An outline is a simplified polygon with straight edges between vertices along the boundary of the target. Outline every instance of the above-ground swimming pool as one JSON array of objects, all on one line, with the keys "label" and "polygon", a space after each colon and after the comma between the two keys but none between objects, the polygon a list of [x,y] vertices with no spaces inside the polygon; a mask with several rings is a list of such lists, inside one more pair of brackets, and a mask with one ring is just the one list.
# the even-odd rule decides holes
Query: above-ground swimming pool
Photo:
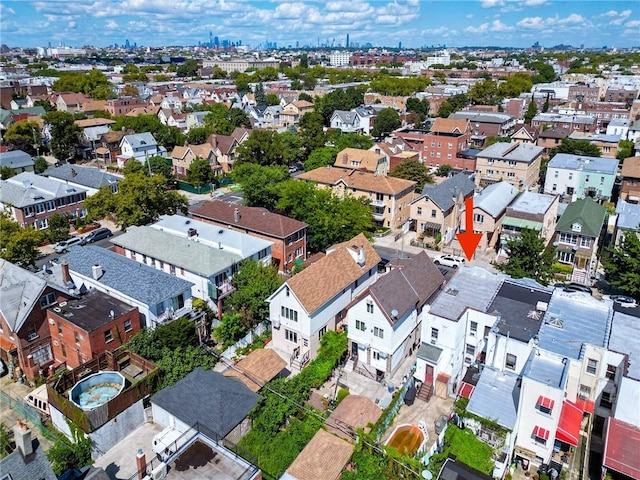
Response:
[{"label": "above-ground swimming pool", "polygon": [[388,440],[387,440],[386,445],[396,448],[399,452],[410,456],[414,456],[419,451],[423,449],[425,441],[425,437],[420,428],[417,425],[407,424],[397,426]]},{"label": "above-ground swimming pool", "polygon": [[70,391],[69,395],[71,400],[75,405],[84,410],[91,410],[102,405],[121,393],[125,385],[125,379],[119,372],[106,371],[93,374],[77,382]]}]

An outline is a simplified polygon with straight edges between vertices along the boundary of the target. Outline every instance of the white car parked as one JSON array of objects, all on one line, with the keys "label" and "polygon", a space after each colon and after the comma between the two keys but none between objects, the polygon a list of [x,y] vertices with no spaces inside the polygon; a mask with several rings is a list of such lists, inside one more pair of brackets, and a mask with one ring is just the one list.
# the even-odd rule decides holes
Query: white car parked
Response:
[{"label": "white car parked", "polygon": [[76,245],[80,245],[82,241],[82,237],[76,236],[71,236],[70,238],[64,241],[60,242],[53,248],[56,253],[64,253],[71,246]]},{"label": "white car parked", "polygon": [[444,254],[434,258],[434,263],[437,265],[442,265],[454,268],[458,268],[459,266],[463,266],[465,263],[465,258],[453,255]]}]

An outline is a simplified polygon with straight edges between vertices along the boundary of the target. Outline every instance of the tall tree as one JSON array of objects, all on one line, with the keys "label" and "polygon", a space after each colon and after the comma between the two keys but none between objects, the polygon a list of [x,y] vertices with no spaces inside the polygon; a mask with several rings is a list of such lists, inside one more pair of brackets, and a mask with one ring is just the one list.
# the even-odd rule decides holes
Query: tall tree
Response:
[{"label": "tall tree", "polygon": [[192,161],[186,172],[186,180],[197,188],[198,188],[210,181],[213,173],[209,162],[205,159],[198,157]]},{"label": "tall tree", "polygon": [[323,124],[323,119],[321,115],[315,112],[306,112],[300,119],[298,126],[299,132],[301,136],[306,159],[310,155],[312,151],[325,145],[325,136]]},{"label": "tall tree", "polygon": [[80,132],[80,128],[75,123],[75,118],[73,114],[61,111],[47,113],[42,119],[50,126],[52,138],[50,144],[51,151],[56,158],[61,161],[66,161],[73,157],[75,146],[78,141],[78,136]]},{"label": "tall tree", "polygon": [[447,117],[451,114],[456,112],[469,105],[470,101],[468,96],[465,94],[458,94],[446,99],[440,106],[438,112],[438,117]]},{"label": "tall tree", "polygon": [[253,130],[249,136],[236,150],[237,159],[236,165],[243,163],[255,163],[263,166],[274,165],[285,165],[286,161],[284,153],[284,149],[280,141],[280,138],[277,132],[265,130]]},{"label": "tall tree", "polygon": [[7,211],[0,211],[0,257],[24,267],[31,265],[35,265],[35,260],[39,253],[38,247],[44,239],[44,235],[41,231],[31,228],[23,228],[13,219]]},{"label": "tall tree", "polygon": [[552,272],[555,255],[555,250],[552,248],[546,248],[544,239],[540,238],[538,231],[531,229],[525,229],[521,231],[519,238],[508,240],[506,248],[510,257],[507,262],[502,264],[496,264],[496,268],[515,278],[531,278],[546,286],[554,276]]},{"label": "tall tree", "polygon": [[254,95],[255,101],[258,106],[262,106],[267,105],[266,95],[264,89],[262,82],[261,82],[256,85]]},{"label": "tall tree", "polygon": [[524,120],[525,124],[530,125],[532,120],[537,114],[538,113],[537,106],[536,102],[532,98],[530,102],[524,115]]},{"label": "tall tree", "polygon": [[409,97],[406,102],[406,112],[414,112],[417,114],[419,123],[422,124],[426,119],[429,114],[430,105],[427,99],[419,99],[415,97]]},{"label": "tall tree", "polygon": [[304,163],[304,167],[306,171],[309,171],[318,168],[326,166],[333,165],[339,150],[334,147],[322,147],[315,150],[310,154],[308,158]]},{"label": "tall tree", "polygon": [[468,96],[474,104],[481,105],[493,105],[497,103],[498,97],[498,90],[496,82],[490,79],[486,79],[476,83],[469,89]]},{"label": "tall tree", "polygon": [[303,140],[301,136],[291,131],[286,131],[279,134],[281,143],[283,147],[286,161],[289,165],[295,163],[304,161],[305,155]]},{"label": "tall tree", "polygon": [[545,113],[549,110],[550,104],[550,95],[548,92],[544,103],[542,108],[542,112]]},{"label": "tall tree", "polygon": [[582,139],[578,140],[566,138],[562,141],[560,145],[550,150],[549,157],[552,158],[558,153],[563,153],[588,156],[593,157],[601,157],[601,152],[597,145],[591,143],[587,140]]},{"label": "tall tree", "polygon": [[433,180],[426,167],[422,163],[415,159],[405,159],[394,167],[389,174],[389,176],[409,180],[416,181],[415,190],[417,192],[421,192],[426,183],[433,183]]},{"label": "tall tree", "polygon": [[171,160],[161,156],[152,156],[147,159],[144,166],[144,170],[147,175],[151,171],[151,175],[158,174],[162,176],[169,181],[175,180],[175,177],[173,173]]},{"label": "tall tree", "polygon": [[619,245],[612,247],[609,251],[609,256],[603,260],[606,274],[606,277],[610,284],[616,287],[624,293],[640,301],[640,240],[634,231],[627,231],[624,235]]},{"label": "tall tree", "polygon": [[48,222],[49,226],[48,229],[48,238],[52,243],[56,243],[65,240],[69,237],[70,226],[69,217],[66,216],[55,211],[49,218]]},{"label": "tall tree", "polygon": [[288,174],[287,169],[281,166],[264,166],[254,163],[242,163],[234,167],[233,174],[235,181],[240,184],[244,193],[245,204],[249,206],[263,207],[269,210],[273,210],[278,200],[280,184],[284,181],[290,178]]},{"label": "tall tree", "polygon": [[381,137],[386,135],[397,129],[402,125],[402,121],[397,111],[391,108],[385,108],[375,117],[372,132],[373,137]]},{"label": "tall tree", "polygon": [[36,122],[28,120],[21,120],[11,124],[9,126],[4,134],[4,140],[10,150],[22,150],[33,156],[37,154],[37,150],[42,147],[40,127]]}]

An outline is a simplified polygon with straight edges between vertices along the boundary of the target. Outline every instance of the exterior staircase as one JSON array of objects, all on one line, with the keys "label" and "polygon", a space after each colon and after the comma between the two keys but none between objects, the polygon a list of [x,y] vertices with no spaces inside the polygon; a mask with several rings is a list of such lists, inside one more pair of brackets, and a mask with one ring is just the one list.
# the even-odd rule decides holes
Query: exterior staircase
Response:
[{"label": "exterior staircase", "polygon": [[571,278],[571,282],[578,283],[584,285],[591,285],[590,273],[589,270],[583,270],[574,268]]},{"label": "exterior staircase", "polygon": [[433,393],[433,385],[423,383],[418,391],[416,395],[416,398],[428,403]]}]

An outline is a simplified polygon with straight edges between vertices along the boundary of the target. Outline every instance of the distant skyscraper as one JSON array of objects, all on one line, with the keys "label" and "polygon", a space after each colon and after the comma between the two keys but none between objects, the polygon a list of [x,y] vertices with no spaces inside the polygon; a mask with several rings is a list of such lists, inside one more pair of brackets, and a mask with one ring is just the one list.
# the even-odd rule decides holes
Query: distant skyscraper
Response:
[{"label": "distant skyscraper", "polygon": [[346,48],[349,48],[350,46],[349,32],[348,34],[347,32],[346,39]]},{"label": "distant skyscraper", "polygon": [[211,30],[209,33],[209,48],[212,48],[213,46],[213,36]]},{"label": "distant skyscraper", "polygon": [[126,39],[125,42],[125,47],[126,49],[130,49],[130,43],[128,39]]},{"label": "distant skyscraper", "polygon": [[216,48],[220,45],[218,36],[215,36],[213,41]]},{"label": "distant skyscraper", "polygon": [[398,49],[401,49],[402,48],[402,44],[401,40],[398,44]]}]

